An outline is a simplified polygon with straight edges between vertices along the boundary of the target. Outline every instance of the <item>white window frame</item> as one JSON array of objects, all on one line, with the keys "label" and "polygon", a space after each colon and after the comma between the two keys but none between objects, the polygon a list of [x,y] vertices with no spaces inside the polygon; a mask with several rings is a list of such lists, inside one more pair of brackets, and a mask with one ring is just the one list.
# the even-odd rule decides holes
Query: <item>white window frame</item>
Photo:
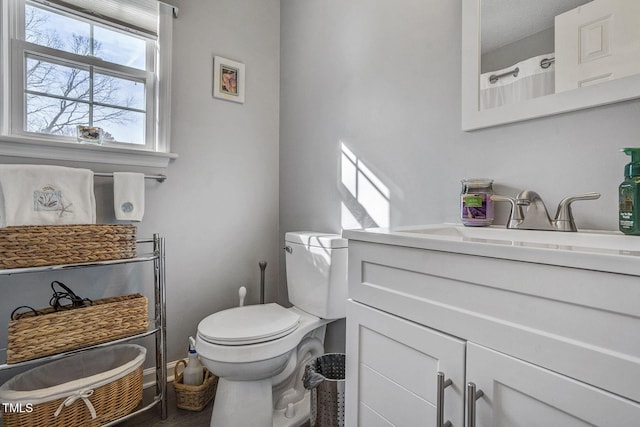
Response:
[{"label": "white window frame", "polygon": [[[3,30],[0,39],[0,64],[5,64],[0,71],[0,155],[32,158],[80,161],[158,167],[166,167],[169,161],[178,156],[169,152],[170,118],[170,93],[171,49],[165,47],[171,45],[171,25],[164,26],[169,30],[159,36],[159,42],[164,43],[163,56],[157,59],[158,45],[155,41],[146,43],[147,70],[140,70],[103,61],[97,58],[82,56],[26,42],[24,38],[24,12],[26,0],[1,0],[0,16]],[[145,82],[145,102],[146,114],[145,145],[107,142],[99,146],[75,143],[75,138],[29,132],[24,130],[25,117],[24,76],[25,59],[27,54],[34,55],[48,59],[81,64],[83,68],[89,67],[120,77],[134,78]],[[87,21],[113,29],[123,29],[114,24],[55,5],[51,10],[71,15],[75,19]],[[172,9],[168,16],[161,15],[160,19],[172,19],[178,10]],[[46,7],[41,3],[35,1],[36,7]],[[162,85],[158,79],[158,74],[163,76]]]}]

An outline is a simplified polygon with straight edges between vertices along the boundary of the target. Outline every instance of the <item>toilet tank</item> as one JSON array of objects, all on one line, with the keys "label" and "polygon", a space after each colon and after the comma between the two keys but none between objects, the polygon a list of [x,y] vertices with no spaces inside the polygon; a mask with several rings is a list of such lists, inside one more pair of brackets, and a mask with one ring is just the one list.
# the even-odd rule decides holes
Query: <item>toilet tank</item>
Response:
[{"label": "toilet tank", "polygon": [[288,232],[285,236],[286,273],[289,299],[293,305],[315,316],[326,319],[337,319],[346,317],[347,283],[347,240],[339,235],[305,231],[300,232]]}]

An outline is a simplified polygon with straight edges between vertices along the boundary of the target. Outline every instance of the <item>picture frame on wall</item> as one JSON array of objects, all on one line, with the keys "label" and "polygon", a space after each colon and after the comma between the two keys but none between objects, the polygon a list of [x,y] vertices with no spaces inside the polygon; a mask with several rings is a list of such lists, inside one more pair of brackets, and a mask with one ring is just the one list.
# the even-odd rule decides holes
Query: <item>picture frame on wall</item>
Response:
[{"label": "picture frame on wall", "polygon": [[214,60],[213,85],[213,97],[239,103],[244,103],[245,97],[245,64],[221,57],[215,55]]}]

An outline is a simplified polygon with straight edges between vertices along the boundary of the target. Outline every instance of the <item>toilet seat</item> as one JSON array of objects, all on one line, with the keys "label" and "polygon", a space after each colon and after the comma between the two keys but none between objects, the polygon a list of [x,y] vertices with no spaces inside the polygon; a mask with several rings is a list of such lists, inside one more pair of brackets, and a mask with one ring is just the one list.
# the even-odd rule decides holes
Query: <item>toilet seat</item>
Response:
[{"label": "toilet seat", "polygon": [[275,303],[264,304],[236,307],[215,313],[202,320],[198,327],[198,335],[204,340],[213,344],[236,346],[260,343],[277,339],[288,335],[298,328],[300,318],[298,314]]}]

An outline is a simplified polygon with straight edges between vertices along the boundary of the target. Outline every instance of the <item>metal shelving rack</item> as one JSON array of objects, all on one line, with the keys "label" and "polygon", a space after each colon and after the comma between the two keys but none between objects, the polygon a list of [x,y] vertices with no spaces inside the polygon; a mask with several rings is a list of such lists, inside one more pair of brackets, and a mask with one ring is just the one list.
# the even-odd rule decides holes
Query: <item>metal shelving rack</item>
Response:
[{"label": "metal shelving rack", "polygon": [[153,250],[151,254],[127,259],[36,267],[8,269],[0,270],[0,276],[41,272],[66,270],[104,266],[146,262],[153,261],[154,269],[154,319],[153,326],[146,332],[129,337],[71,351],[12,364],[0,363],[0,371],[59,359],[95,348],[104,347],[145,337],[155,335],[155,359],[156,392],[152,402],[138,410],[103,426],[112,426],[122,422],[154,407],[160,404],[161,420],[167,419],[167,374],[166,351],[166,281],[165,258],[165,240],[155,233],[154,238],[138,240],[136,244],[153,244]]}]

